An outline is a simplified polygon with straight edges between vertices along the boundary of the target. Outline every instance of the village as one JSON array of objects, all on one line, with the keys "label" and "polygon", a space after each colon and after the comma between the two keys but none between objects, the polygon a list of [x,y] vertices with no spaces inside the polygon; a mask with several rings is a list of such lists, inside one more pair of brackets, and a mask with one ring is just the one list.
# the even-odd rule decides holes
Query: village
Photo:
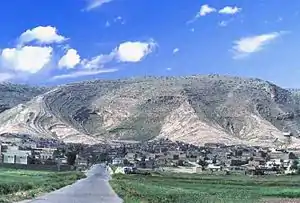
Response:
[{"label": "village", "polygon": [[255,146],[235,145],[228,146],[218,143],[207,143],[202,146],[197,146],[176,141],[176,143],[167,139],[162,139],[145,142],[114,141],[104,144],[91,145],[75,144],[68,144],[54,140],[41,139],[37,140],[24,139],[21,143],[3,142],[0,143],[0,167],[4,167],[21,169],[63,171],[70,170],[87,170],[92,164],[105,162],[112,168],[114,173],[130,173],[162,171],[178,173],[195,173],[228,174],[237,173],[247,175],[298,174],[299,164],[300,150],[284,148],[271,148]]}]

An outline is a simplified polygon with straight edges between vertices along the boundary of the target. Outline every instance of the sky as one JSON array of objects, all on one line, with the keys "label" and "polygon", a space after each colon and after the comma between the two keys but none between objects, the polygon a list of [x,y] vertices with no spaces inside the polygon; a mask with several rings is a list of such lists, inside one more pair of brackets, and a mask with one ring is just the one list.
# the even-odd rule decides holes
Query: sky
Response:
[{"label": "sky", "polygon": [[1,0],[0,25],[1,29],[0,42],[0,82],[6,82],[25,83],[33,85],[55,85],[91,79],[112,79],[147,76],[182,76],[200,74],[217,74],[259,78],[273,82],[283,87],[300,88],[300,0],[164,0],[62,0],[58,1],[48,0]]}]

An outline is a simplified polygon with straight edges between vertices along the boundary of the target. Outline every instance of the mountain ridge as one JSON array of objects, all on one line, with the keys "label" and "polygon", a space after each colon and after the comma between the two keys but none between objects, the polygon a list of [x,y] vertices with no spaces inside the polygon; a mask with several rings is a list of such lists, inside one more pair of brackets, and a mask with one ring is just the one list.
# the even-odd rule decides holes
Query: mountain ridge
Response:
[{"label": "mountain ridge", "polygon": [[[0,133],[26,133],[33,136],[55,138],[68,142],[80,142],[88,143],[103,142],[107,140],[135,140],[142,141],[160,138],[167,138],[195,144],[203,144],[207,142],[222,142],[228,144],[239,144],[277,146],[286,144],[290,146],[300,146],[300,141],[298,137],[300,130],[300,98],[292,91],[281,88],[272,83],[258,79],[216,75],[194,75],[192,76],[168,77],[152,77],[111,80],[96,80],[72,83],[41,90],[26,100],[22,100],[11,107],[0,113]],[[288,140],[283,136],[283,132],[291,132],[294,136]]]}]

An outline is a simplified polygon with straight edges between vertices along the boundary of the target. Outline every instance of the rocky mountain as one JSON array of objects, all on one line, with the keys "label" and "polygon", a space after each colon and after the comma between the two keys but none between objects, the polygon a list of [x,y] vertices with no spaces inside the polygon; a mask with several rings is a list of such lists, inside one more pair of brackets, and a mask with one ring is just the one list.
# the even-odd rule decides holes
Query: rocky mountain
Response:
[{"label": "rocky mountain", "polygon": [[23,85],[8,83],[4,83],[0,84],[0,113],[17,105],[21,103],[24,103],[30,100],[34,97],[41,94],[46,92],[49,88],[36,87],[32,87],[27,85]]},{"label": "rocky mountain", "polygon": [[[216,75],[175,77],[151,77],[121,80],[99,80],[76,83],[59,86],[48,90],[36,88],[36,91],[30,88],[20,87],[24,92],[18,97],[14,96],[17,90],[9,92],[4,90],[6,97],[12,102],[2,103],[9,106],[0,115],[0,134],[9,133],[22,133],[37,137],[48,137],[55,138],[69,142],[80,142],[91,143],[102,142],[106,140],[149,140],[163,137],[173,140],[178,140],[196,144],[203,144],[209,142],[219,142],[229,144],[242,144],[272,146],[288,145],[298,147],[300,143],[298,136],[300,132],[300,97],[295,92],[281,88],[271,83],[257,79],[252,79]],[[291,138],[282,135],[288,132],[292,134]]]}]

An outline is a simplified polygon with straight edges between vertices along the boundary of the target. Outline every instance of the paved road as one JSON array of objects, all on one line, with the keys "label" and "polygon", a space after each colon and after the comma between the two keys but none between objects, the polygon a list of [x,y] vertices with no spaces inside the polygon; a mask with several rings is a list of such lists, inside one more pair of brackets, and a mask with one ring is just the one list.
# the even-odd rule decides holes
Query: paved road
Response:
[{"label": "paved road", "polygon": [[28,203],[121,203],[123,202],[115,193],[109,185],[108,181],[110,177],[106,171],[105,166],[101,165],[95,165],[87,172],[87,178],[78,181],[72,185],[63,188],[59,190],[53,192],[41,197],[34,199],[35,200],[25,201]]}]

